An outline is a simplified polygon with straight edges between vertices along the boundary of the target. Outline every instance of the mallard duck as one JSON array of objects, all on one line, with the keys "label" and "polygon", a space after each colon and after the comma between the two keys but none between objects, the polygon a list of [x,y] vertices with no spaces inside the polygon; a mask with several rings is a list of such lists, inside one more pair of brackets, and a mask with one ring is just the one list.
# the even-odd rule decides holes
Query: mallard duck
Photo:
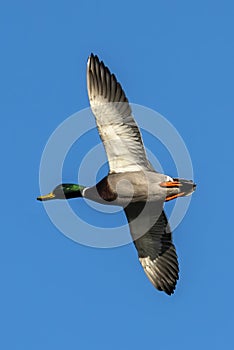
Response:
[{"label": "mallard duck", "polygon": [[165,201],[169,201],[179,197],[190,195],[197,188],[193,181],[175,178],[156,172],[147,158],[140,131],[135,121],[127,98],[120,84],[115,77],[98,57],[91,54],[87,63],[87,86],[89,99],[92,111],[95,117],[98,130],[105,149],[109,165],[109,174],[93,187],[87,187],[76,184],[65,183],[57,186],[51,193],[36,198],[41,201],[56,199],[66,199],[82,197],[101,203],[122,206],[127,218],[134,243],[137,250],[140,262],[148,278],[157,289],[170,295],[174,292],[178,278],[179,268],[175,247],[172,242],[172,234],[163,207]]}]

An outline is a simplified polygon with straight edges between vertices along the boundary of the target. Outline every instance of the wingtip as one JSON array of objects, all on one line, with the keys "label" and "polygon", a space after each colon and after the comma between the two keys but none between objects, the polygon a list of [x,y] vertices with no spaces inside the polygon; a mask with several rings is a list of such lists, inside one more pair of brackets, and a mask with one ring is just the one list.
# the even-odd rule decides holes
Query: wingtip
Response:
[{"label": "wingtip", "polygon": [[91,52],[91,53],[88,58],[87,63],[88,69],[89,67],[92,71],[91,67],[96,65],[99,65],[103,69],[117,81],[117,80],[114,74],[111,73],[109,69],[104,63],[101,59],[99,59],[98,55],[95,54]]},{"label": "wingtip", "polygon": [[99,61],[99,59],[97,55],[95,55],[92,51],[91,54],[89,56],[87,61],[89,62],[91,60],[95,60]]},{"label": "wingtip", "polygon": [[93,53],[91,53],[88,57],[87,62],[88,67],[89,66],[91,58],[93,57]]},{"label": "wingtip", "polygon": [[92,53],[91,53],[89,57],[88,58],[87,63],[87,67],[88,71],[91,70],[93,70],[93,67],[95,67],[95,64],[100,64],[100,60],[99,60],[98,56]]},{"label": "wingtip", "polygon": [[163,292],[165,292],[168,296],[172,296],[173,295],[175,291],[175,286],[173,289],[169,290],[163,290]]}]

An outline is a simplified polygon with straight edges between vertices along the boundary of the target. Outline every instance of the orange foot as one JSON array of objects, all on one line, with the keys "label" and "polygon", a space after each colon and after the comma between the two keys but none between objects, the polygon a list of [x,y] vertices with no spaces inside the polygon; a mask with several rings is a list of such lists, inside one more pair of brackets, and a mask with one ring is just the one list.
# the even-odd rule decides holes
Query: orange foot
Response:
[{"label": "orange foot", "polygon": [[163,187],[169,188],[172,187],[178,187],[183,186],[177,181],[168,181],[160,183],[160,186]]},{"label": "orange foot", "polygon": [[179,193],[171,196],[167,196],[165,200],[166,201],[170,201],[171,200],[185,195],[185,192],[181,192]]}]

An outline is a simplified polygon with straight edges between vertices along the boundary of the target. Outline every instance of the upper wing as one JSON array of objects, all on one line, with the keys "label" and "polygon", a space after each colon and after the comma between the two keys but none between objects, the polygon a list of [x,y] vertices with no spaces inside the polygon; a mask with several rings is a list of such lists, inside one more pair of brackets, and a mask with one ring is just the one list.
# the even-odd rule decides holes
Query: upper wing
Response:
[{"label": "upper wing", "polygon": [[148,208],[144,210],[144,203],[132,203],[124,209],[129,223],[131,233],[134,239],[135,232],[138,236],[139,228],[139,224],[142,220],[140,217],[139,222],[135,220],[140,214],[143,209],[143,221],[145,220],[146,231],[143,226],[140,229],[147,232],[141,237],[136,239],[134,243],[138,252],[139,259],[147,276],[152,283],[158,290],[163,291],[170,295],[174,292],[178,277],[179,269],[176,251],[172,241],[172,236],[168,222],[165,214],[161,206],[160,213],[156,204],[154,203],[147,204]]},{"label": "upper wing", "polygon": [[147,159],[140,132],[137,125],[134,120],[129,103],[121,86],[117,81],[115,75],[110,73],[109,69],[103,63],[99,61],[98,57],[91,54],[88,60],[87,69],[87,82],[88,94],[92,111],[95,117],[99,133],[104,145],[107,155],[110,169],[110,173],[117,173],[130,171],[149,170],[154,170]]}]

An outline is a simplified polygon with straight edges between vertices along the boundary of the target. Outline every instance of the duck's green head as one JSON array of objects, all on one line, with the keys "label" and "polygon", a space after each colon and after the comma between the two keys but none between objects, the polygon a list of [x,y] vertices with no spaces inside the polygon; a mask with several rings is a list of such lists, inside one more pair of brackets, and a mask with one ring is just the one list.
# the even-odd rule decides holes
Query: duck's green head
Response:
[{"label": "duck's green head", "polygon": [[49,194],[37,197],[37,200],[44,201],[50,200],[53,199],[66,199],[73,198],[82,197],[82,193],[85,187],[80,185],[74,184],[61,184],[57,186],[56,186],[54,190],[50,193]]}]

